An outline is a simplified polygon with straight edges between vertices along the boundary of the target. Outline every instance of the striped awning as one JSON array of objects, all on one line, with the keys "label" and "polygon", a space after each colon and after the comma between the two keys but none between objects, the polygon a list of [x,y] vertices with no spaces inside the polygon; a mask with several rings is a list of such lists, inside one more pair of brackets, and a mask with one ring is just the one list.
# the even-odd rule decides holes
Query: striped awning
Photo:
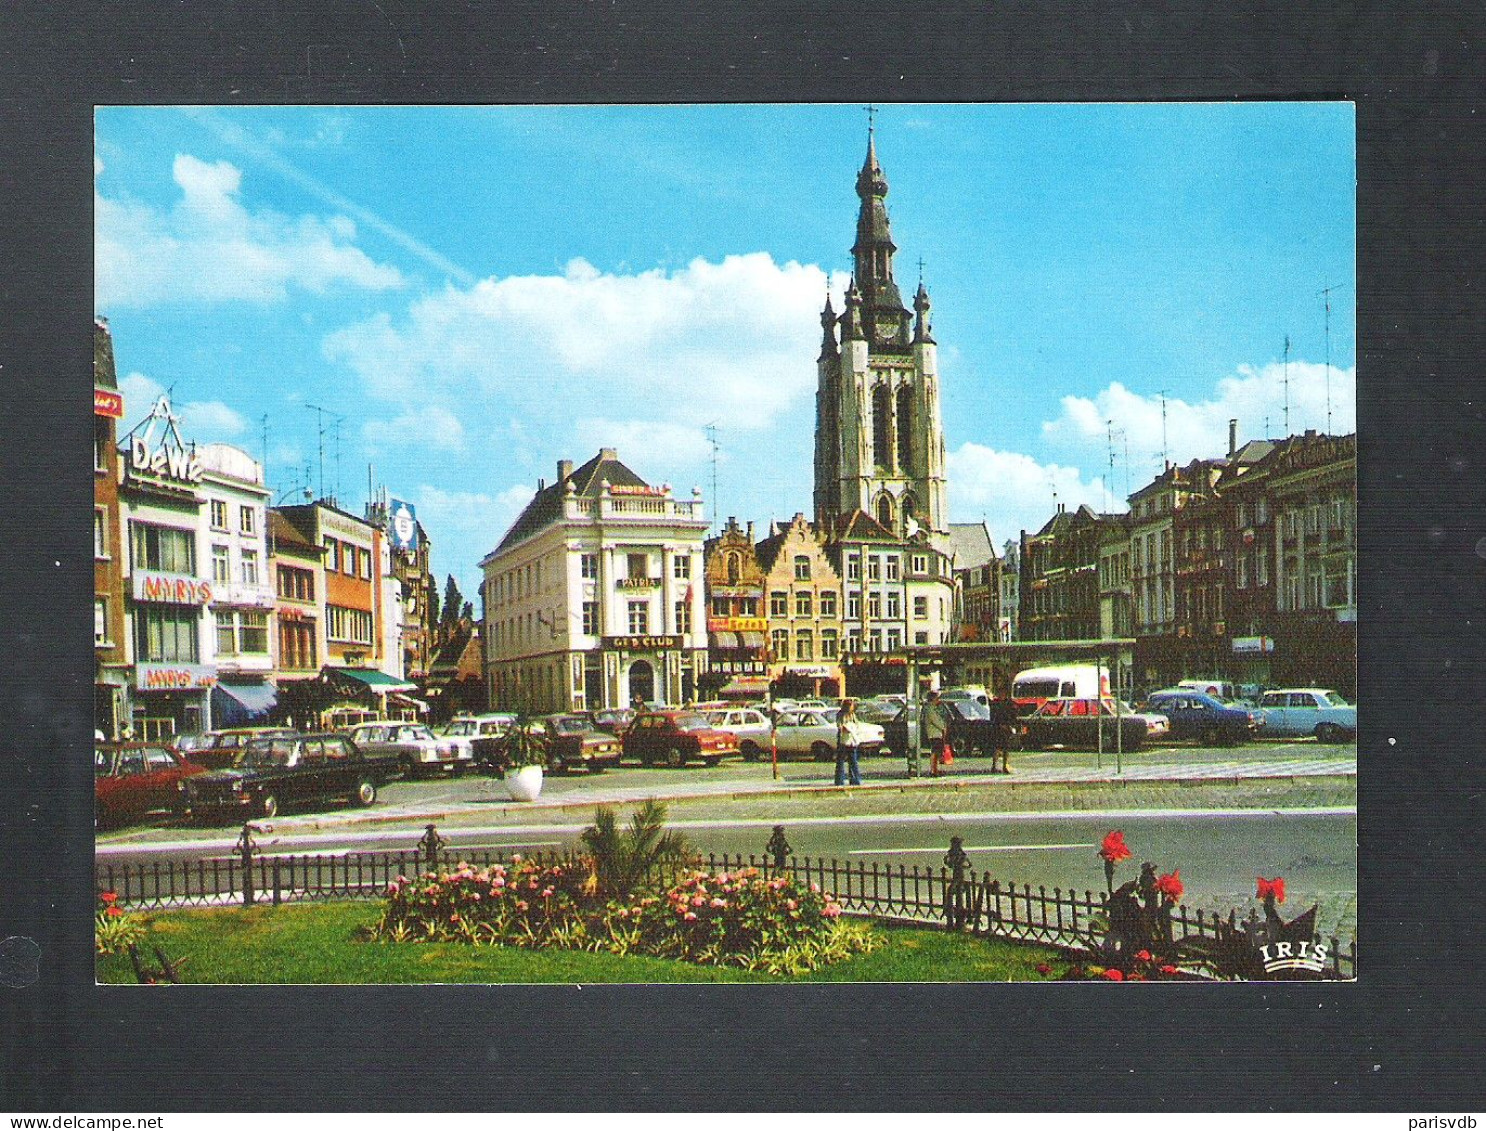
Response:
[{"label": "striped awning", "polygon": [[711,647],[717,649],[734,649],[740,646],[738,633],[719,631],[710,633]]}]

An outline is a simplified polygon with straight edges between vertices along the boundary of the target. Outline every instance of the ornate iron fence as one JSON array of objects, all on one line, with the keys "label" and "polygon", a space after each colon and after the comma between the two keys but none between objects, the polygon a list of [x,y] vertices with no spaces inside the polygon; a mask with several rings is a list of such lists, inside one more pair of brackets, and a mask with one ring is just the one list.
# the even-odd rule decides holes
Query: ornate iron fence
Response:
[{"label": "ornate iron fence", "polygon": [[[1103,893],[1019,884],[972,871],[788,856],[778,852],[768,855],[711,854],[663,864],[656,881],[667,885],[693,867],[715,872],[754,868],[816,886],[851,913],[883,921],[913,925],[935,924],[976,934],[1069,948],[1094,947],[1102,934],[1106,900]],[[461,862],[480,868],[511,864],[515,855],[544,865],[572,862],[571,853],[538,851],[518,854],[495,848],[450,849],[431,824],[415,849],[399,851],[357,851],[333,854],[260,853],[248,825],[232,857],[95,865],[97,888],[116,893],[119,903],[137,911],[380,897],[395,878],[451,869]],[[1171,910],[1171,929],[1177,939],[1217,940],[1224,930],[1244,929],[1235,911],[1224,915],[1180,905]],[[1357,977],[1357,944],[1329,937],[1327,969],[1330,976],[1348,979]]]}]

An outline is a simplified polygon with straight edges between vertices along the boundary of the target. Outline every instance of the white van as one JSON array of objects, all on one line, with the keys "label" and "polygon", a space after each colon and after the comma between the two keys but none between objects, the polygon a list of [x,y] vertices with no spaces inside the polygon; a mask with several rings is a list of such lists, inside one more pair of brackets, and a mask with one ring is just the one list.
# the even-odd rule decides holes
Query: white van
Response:
[{"label": "white van", "polygon": [[1020,713],[1029,713],[1051,698],[1077,698],[1086,699],[1105,698],[1111,695],[1110,670],[1091,664],[1030,668],[1016,675],[1012,684],[1012,697]]},{"label": "white van", "polygon": [[1233,683],[1217,679],[1185,679],[1178,682],[1177,686],[1183,689],[1202,692],[1224,700],[1232,700],[1238,698],[1237,691]]}]

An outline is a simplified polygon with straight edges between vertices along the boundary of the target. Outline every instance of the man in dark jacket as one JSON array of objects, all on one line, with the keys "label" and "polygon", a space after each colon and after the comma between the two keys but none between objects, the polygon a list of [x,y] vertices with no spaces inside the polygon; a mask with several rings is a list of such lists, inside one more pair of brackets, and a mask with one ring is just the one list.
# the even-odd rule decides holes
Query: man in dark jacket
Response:
[{"label": "man in dark jacket", "polygon": [[[996,698],[989,704],[989,722],[993,743],[991,772],[1011,773],[1008,751],[1014,739],[1019,720],[1015,704],[1010,698]],[[999,759],[1000,765],[998,769],[997,763]]]}]

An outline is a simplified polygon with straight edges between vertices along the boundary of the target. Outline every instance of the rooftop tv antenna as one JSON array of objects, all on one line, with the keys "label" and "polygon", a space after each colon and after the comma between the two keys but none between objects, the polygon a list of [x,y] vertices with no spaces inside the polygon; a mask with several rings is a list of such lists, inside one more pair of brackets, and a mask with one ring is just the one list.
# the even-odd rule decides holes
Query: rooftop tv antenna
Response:
[{"label": "rooftop tv antenna", "polygon": [[704,430],[710,447],[712,513],[715,520],[721,513],[720,506],[718,500],[718,457],[719,445],[717,437],[718,429],[714,421],[706,425]]},{"label": "rooftop tv antenna", "polygon": [[1163,475],[1169,463],[1169,456],[1167,430],[1167,390],[1160,390],[1161,404]]},{"label": "rooftop tv antenna", "polygon": [[1333,291],[1341,289],[1346,284],[1336,284],[1324,287],[1319,293],[1324,302],[1325,320],[1325,385],[1326,407],[1326,434],[1330,436],[1332,429],[1332,421],[1330,387],[1331,368],[1330,351],[1329,317],[1330,313],[1330,295]]},{"label": "rooftop tv antenna", "polygon": [[318,497],[323,500],[326,496],[324,477],[325,440],[326,432],[325,417],[330,416],[335,424],[336,456],[338,466],[339,452],[339,424],[343,417],[331,410],[312,404],[305,404],[306,408],[317,413],[318,467]]},{"label": "rooftop tv antenna", "polygon": [[1289,401],[1288,368],[1288,359],[1291,345],[1289,336],[1287,334],[1284,341],[1283,370],[1284,412],[1284,433],[1287,438],[1290,434]]}]

